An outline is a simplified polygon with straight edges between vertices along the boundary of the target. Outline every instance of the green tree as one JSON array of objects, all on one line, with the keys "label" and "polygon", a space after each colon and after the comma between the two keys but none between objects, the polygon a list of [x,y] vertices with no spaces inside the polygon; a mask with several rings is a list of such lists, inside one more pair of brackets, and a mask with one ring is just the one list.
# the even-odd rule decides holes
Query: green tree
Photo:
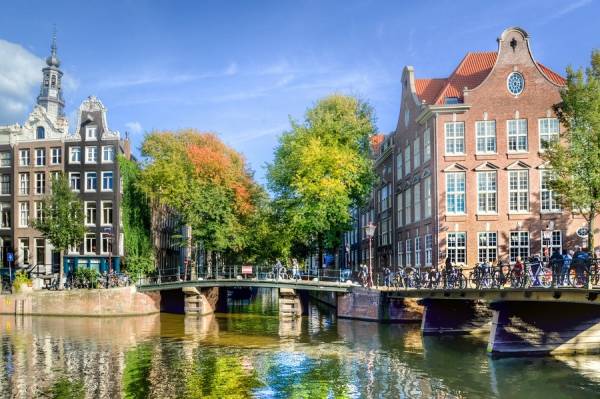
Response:
[{"label": "green tree", "polygon": [[45,238],[49,240],[56,250],[60,251],[59,284],[59,289],[63,289],[64,266],[63,261],[64,253],[69,247],[76,246],[82,242],[84,235],[86,231],[84,223],[84,215],[82,202],[74,192],[70,189],[68,178],[61,172],[58,176],[52,179],[51,193],[44,198],[42,205],[42,217],[33,221],[32,226],[40,231]]},{"label": "green tree", "polygon": [[320,264],[322,264],[323,249],[338,247],[340,234],[349,229],[351,218],[349,211],[351,207],[363,205],[374,183],[374,175],[372,161],[369,155],[369,139],[376,132],[373,111],[369,104],[351,96],[333,95],[320,100],[313,108],[308,110],[303,123],[292,121],[291,130],[283,134],[276,149],[274,162],[268,166],[268,185],[275,195],[275,202],[289,226],[294,241],[309,244],[313,241],[318,245]]},{"label": "green tree", "polygon": [[133,276],[143,276],[154,270],[153,250],[151,236],[151,216],[148,198],[138,185],[141,173],[138,163],[128,159],[119,154],[118,159],[119,169],[123,179],[122,216],[124,235],[125,263],[126,268],[129,274]]},{"label": "green tree", "polygon": [[550,144],[549,148],[543,155],[552,169],[551,188],[558,194],[561,204],[566,208],[583,216],[588,224],[588,251],[594,251],[594,221],[600,210],[600,51],[596,50],[592,52],[591,65],[585,72],[580,69],[576,71],[569,67],[567,71],[567,85],[561,92],[561,102],[553,107],[565,130],[558,141]]}]

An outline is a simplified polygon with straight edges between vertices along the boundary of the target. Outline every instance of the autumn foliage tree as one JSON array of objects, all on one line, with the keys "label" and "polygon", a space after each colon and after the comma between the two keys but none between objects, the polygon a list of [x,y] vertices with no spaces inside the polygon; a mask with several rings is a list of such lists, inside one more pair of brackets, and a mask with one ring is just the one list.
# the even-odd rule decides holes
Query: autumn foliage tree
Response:
[{"label": "autumn foliage tree", "polygon": [[262,189],[255,183],[242,155],[226,145],[213,133],[203,133],[193,130],[184,130],[175,132],[154,132],[147,135],[142,143],[143,166],[139,181],[140,188],[150,199],[153,206],[166,206],[177,212],[183,223],[191,226],[194,240],[201,241],[207,250],[235,254],[247,247],[250,233],[247,228],[248,222],[255,212],[257,198]]}]

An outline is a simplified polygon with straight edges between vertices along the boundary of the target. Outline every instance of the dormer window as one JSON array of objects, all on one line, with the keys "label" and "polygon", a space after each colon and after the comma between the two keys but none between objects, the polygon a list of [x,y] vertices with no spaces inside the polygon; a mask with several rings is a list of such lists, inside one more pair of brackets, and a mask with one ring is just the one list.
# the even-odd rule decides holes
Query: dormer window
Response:
[{"label": "dormer window", "polygon": [[97,126],[86,126],[86,140],[97,140]]},{"label": "dormer window", "polygon": [[444,102],[446,104],[458,104],[459,102],[459,101],[458,97],[445,97]]},{"label": "dormer window", "polygon": [[36,128],[36,137],[38,140],[45,139],[45,131],[44,127],[40,126]]}]

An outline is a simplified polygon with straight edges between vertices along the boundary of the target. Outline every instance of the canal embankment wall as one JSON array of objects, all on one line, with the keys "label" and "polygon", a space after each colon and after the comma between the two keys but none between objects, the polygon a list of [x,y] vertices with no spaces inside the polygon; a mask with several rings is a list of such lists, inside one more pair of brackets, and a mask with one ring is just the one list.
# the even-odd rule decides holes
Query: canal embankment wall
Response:
[{"label": "canal embankment wall", "polygon": [[0,295],[0,314],[40,315],[51,316],[127,316],[152,314],[160,312],[161,296],[159,292],[138,292],[134,286],[118,288],[85,290],[85,289],[58,291],[35,291],[24,293],[4,295]]}]

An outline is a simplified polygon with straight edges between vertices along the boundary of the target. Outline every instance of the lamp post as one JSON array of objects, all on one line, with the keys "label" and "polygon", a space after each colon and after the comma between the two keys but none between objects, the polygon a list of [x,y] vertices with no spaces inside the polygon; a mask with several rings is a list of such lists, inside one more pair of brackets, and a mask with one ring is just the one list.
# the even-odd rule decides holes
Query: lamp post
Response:
[{"label": "lamp post", "polygon": [[371,287],[373,286],[372,273],[372,239],[374,235],[376,227],[376,225],[372,223],[369,223],[365,228],[365,232],[369,240],[369,257],[368,286]]}]

